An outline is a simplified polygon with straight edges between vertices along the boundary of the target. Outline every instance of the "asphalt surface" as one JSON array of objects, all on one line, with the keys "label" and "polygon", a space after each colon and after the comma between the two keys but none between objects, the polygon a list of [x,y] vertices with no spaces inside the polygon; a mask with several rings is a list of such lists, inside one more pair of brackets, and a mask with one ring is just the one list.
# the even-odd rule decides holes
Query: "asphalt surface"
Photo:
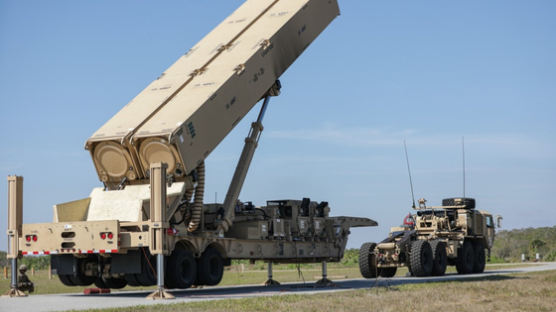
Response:
[{"label": "asphalt surface", "polygon": [[532,266],[485,271],[485,273],[465,275],[450,274],[439,277],[402,277],[371,279],[352,279],[335,281],[335,286],[325,287],[318,287],[313,283],[287,283],[274,287],[266,287],[258,285],[215,287],[199,289],[175,290],[170,291],[176,298],[172,300],[149,300],[144,298],[152,291],[128,291],[114,292],[110,294],[84,295],[80,293],[66,294],[35,295],[19,298],[0,297],[0,311],[56,311],[126,307],[140,305],[184,303],[190,302],[266,296],[327,293],[383,286],[392,286],[404,284],[459,280],[475,280],[496,275],[552,270],[556,270],[556,261]]}]

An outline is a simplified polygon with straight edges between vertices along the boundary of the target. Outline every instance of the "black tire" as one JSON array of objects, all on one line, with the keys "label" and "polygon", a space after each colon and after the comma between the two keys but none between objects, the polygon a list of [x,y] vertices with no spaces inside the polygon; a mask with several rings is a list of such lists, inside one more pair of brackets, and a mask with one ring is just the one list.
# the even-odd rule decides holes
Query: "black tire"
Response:
[{"label": "black tire", "polygon": [[136,275],[140,275],[138,274],[125,274],[125,278],[129,286],[135,286],[133,287],[140,286],[144,286],[137,280]]},{"label": "black tire", "polygon": [[62,283],[63,284],[66,286],[76,286],[73,282],[70,277],[70,275],[60,274],[59,273],[58,277]]},{"label": "black tire", "polygon": [[395,276],[395,275],[397,271],[397,267],[388,267],[386,268],[380,268],[379,273],[381,277],[389,278]]},{"label": "black tire", "polygon": [[440,276],[444,275],[446,270],[447,264],[447,260],[446,243],[436,240],[430,241],[433,257],[433,266],[431,274],[434,276]]},{"label": "black tire", "polygon": [[196,283],[197,273],[197,263],[191,251],[179,248],[176,248],[168,260],[168,264],[166,272],[166,283],[169,288],[178,288],[185,289]]},{"label": "black tire", "polygon": [[[151,255],[147,252],[146,254],[141,254],[141,263],[142,271],[138,274],[134,274],[134,278],[140,286],[151,286],[156,285],[157,280],[156,275],[156,271],[157,261],[156,257]],[[134,284],[133,278],[129,278],[128,283],[130,282]],[[129,284],[133,286],[135,285]],[[126,278],[127,280],[127,275]]]},{"label": "black tire", "polygon": [[207,285],[211,286],[216,285],[222,280],[224,269],[224,263],[223,259],[220,254],[216,249],[208,247],[203,253],[199,259],[197,263],[197,285]]},{"label": "black tire", "polygon": [[419,277],[430,276],[432,271],[433,265],[433,256],[431,247],[428,241],[422,240],[417,240],[412,242],[410,255],[411,269],[412,275]]},{"label": "black tire", "polygon": [[375,252],[376,243],[364,243],[361,247],[359,251],[359,265],[360,271],[362,276],[366,278],[375,278],[380,274],[379,270],[376,265],[376,256]]},{"label": "black tire", "polygon": [[80,274],[78,275],[68,275],[68,276],[72,283],[76,286],[89,286],[89,285],[93,284],[96,278],[95,277],[87,276]]},{"label": "black tire", "polygon": [[104,281],[105,288],[115,289],[119,289],[123,288],[127,285],[127,281],[125,279],[121,278],[102,278],[103,283]]},{"label": "black tire", "polygon": [[88,276],[84,275],[82,270],[86,262],[86,261],[91,260],[90,258],[87,258],[83,259],[76,259],[76,272],[73,273],[75,274],[69,275],[69,278],[75,286],[88,286],[93,284],[96,278],[96,277],[92,276]]},{"label": "black tire", "polygon": [[475,199],[473,198],[462,197],[459,197],[455,198],[447,198],[442,200],[442,205],[445,206],[449,206],[462,205],[460,204],[466,205],[467,210],[468,209],[474,209],[476,206]]},{"label": "black tire", "polygon": [[95,279],[95,278],[91,276],[77,275],[69,275],[69,277],[72,283],[76,286],[88,286],[94,283]]},{"label": "black tire", "polygon": [[85,276],[82,271],[82,269],[86,261],[90,261],[94,259],[88,258],[75,258],[71,255],[53,255],[51,259],[51,263],[52,267],[58,269],[62,265],[71,265],[75,268],[73,274],[59,274],[59,278],[62,283],[67,286],[86,286],[90,285],[94,282],[96,277],[89,276]]},{"label": "black tire", "polygon": [[456,262],[456,269],[459,274],[469,274],[473,272],[474,260],[474,250],[473,245],[471,241],[466,239],[462,247],[458,249],[458,254]]},{"label": "black tire", "polygon": [[479,240],[478,240],[473,243],[474,254],[474,258],[473,273],[483,273],[485,268],[486,262],[485,248],[483,242]]},{"label": "black tire", "polygon": [[101,289],[108,289],[109,287],[105,284],[104,280],[100,277],[97,277],[94,282],[95,286]]}]

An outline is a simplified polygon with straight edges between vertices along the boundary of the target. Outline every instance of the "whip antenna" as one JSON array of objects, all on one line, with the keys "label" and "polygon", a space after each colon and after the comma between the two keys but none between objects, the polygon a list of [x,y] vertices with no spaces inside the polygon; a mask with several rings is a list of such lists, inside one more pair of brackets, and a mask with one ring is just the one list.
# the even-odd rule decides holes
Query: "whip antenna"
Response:
[{"label": "whip antenna", "polygon": [[463,172],[462,177],[463,175],[463,198],[465,198],[466,190],[466,186],[465,163],[465,150],[464,137],[462,137],[462,159],[463,169],[462,167]]},{"label": "whip antenna", "polygon": [[410,167],[407,149],[406,142],[404,139],[404,148],[407,166],[410,184],[412,199],[412,208],[414,209],[416,208],[415,201],[414,192]]}]

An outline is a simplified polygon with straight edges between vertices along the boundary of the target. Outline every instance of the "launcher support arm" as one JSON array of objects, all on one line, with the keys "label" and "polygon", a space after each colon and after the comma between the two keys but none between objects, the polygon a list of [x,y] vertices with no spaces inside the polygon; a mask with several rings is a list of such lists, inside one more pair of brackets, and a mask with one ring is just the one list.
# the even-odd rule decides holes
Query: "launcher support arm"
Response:
[{"label": "launcher support arm", "polygon": [[245,144],[228,189],[223,206],[224,214],[222,219],[218,227],[218,232],[221,233],[226,232],[231,226],[235,217],[235,208],[244,182],[261,134],[264,128],[262,122],[271,96],[279,96],[281,85],[278,79],[276,82],[266,94],[256,122],[252,122],[250,131],[248,135],[245,139]]}]

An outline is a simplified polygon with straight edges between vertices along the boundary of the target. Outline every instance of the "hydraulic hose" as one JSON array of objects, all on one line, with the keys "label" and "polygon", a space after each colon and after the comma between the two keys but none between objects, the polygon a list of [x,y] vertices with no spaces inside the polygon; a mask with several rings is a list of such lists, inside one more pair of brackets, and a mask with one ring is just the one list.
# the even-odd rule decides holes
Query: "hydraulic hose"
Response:
[{"label": "hydraulic hose", "polygon": [[188,214],[190,214],[190,213],[187,209],[190,205],[190,201],[193,195],[194,190],[193,186],[192,188],[186,188],[186,190],[181,202],[179,205],[178,209],[181,215],[181,219],[178,221],[171,222],[171,225],[175,225],[180,224],[184,222],[189,222]]},{"label": "hydraulic hose", "polygon": [[193,206],[191,215],[191,219],[188,226],[188,231],[192,232],[196,231],[200,223],[202,214],[203,204],[204,191],[205,177],[205,166],[203,161],[197,168],[197,184],[195,190]]}]

